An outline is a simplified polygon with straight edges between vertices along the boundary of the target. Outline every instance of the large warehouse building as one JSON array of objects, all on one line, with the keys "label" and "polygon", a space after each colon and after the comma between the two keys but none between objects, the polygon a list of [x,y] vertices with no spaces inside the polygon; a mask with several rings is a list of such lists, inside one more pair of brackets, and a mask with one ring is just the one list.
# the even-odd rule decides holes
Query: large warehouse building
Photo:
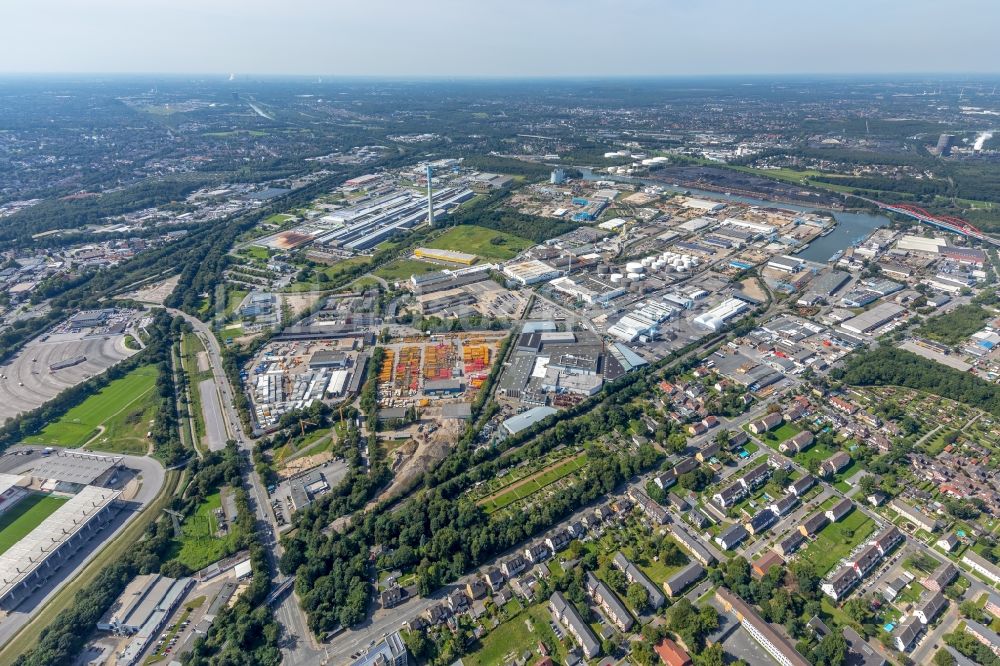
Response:
[{"label": "large warehouse building", "polygon": [[122,492],[93,486],[85,486],[44,520],[28,534],[0,555],[0,607],[9,610],[14,608],[41,588],[45,583],[116,515],[119,507],[117,500]]}]

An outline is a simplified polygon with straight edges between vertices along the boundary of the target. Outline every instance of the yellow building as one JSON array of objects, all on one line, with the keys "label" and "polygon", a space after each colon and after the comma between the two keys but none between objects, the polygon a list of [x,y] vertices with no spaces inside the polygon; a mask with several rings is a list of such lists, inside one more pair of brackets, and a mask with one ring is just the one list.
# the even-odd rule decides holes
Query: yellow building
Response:
[{"label": "yellow building", "polygon": [[449,250],[419,247],[414,252],[414,256],[421,258],[448,262],[465,265],[472,265],[478,259],[477,255]]}]

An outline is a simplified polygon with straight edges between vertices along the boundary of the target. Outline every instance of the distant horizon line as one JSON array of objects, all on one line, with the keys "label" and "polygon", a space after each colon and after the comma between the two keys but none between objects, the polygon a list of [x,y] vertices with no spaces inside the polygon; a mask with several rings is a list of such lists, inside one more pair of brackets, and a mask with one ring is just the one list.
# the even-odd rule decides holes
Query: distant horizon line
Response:
[{"label": "distant horizon line", "polygon": [[868,80],[937,78],[942,79],[977,78],[1000,78],[1000,71],[896,72],[812,72],[756,73],[630,74],[562,74],[540,75],[490,74],[482,75],[452,74],[337,74],[303,73],[176,72],[159,71],[137,72],[66,71],[32,72],[0,72],[0,79],[103,78],[136,78],[149,77],[172,78],[217,78],[228,81],[229,77],[234,77],[233,82],[253,80],[299,80],[320,79],[334,81],[438,82],[561,82],[707,80],[753,80],[838,79]]}]

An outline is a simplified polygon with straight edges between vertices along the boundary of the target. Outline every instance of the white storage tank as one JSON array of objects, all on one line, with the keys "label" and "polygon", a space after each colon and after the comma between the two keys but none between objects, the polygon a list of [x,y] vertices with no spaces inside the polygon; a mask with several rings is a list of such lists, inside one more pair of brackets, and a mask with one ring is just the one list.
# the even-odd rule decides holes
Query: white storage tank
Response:
[{"label": "white storage tank", "polygon": [[626,273],[636,273],[644,271],[644,266],[639,262],[628,262],[626,265]]},{"label": "white storage tank", "polygon": [[624,277],[624,275],[620,273],[613,273],[615,274],[611,274],[610,278],[611,282],[616,283],[618,283],[622,281]]}]

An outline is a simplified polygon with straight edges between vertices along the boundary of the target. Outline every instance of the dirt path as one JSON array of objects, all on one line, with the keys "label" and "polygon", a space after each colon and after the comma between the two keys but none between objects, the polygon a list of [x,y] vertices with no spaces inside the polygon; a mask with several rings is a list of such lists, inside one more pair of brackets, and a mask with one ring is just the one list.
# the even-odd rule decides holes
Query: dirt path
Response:
[{"label": "dirt path", "polygon": [[476,505],[483,505],[509,492],[517,489],[539,478],[552,469],[572,462],[585,455],[585,451],[580,453],[561,459],[531,475],[499,489],[492,494],[478,501]]},{"label": "dirt path", "polygon": [[88,440],[80,447],[85,449],[85,448],[91,444],[101,436],[106,430],[105,426],[102,424],[97,426],[97,432]]}]

